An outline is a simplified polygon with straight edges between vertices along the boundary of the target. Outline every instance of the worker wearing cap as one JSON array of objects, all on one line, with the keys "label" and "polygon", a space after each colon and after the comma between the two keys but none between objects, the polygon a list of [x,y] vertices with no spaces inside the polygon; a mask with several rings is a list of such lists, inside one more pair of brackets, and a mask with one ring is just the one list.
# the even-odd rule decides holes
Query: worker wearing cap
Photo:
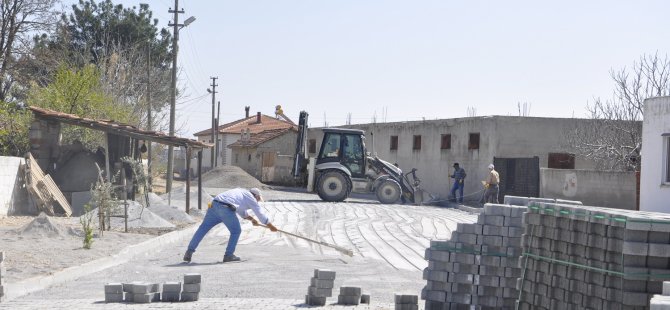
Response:
[{"label": "worker wearing cap", "polygon": [[484,181],[486,189],[484,194],[480,202],[482,204],[491,202],[492,203],[499,203],[498,197],[499,191],[499,184],[500,180],[499,173],[494,170],[494,164],[489,164],[488,168],[490,172],[486,180]]},{"label": "worker wearing cap", "polygon": [[[451,195],[455,201],[459,203],[463,203],[464,180],[466,176],[465,170],[459,166],[459,163],[454,163],[453,167],[454,167],[455,171],[450,177],[454,179],[454,183],[451,190]],[[456,195],[457,189],[459,192],[460,202]]]},{"label": "worker wearing cap", "polygon": [[241,227],[237,215],[247,220],[251,221],[254,226],[258,226],[259,222],[251,216],[250,211],[253,211],[261,222],[273,231],[277,231],[277,228],[271,224],[269,220],[262,210],[258,202],[263,201],[260,189],[255,188],[247,189],[238,188],[226,191],[216,196],[213,200],[202,222],[189,243],[187,251],[184,256],[183,260],[190,263],[192,255],[207,232],[220,223],[224,224],[230,232],[230,236],[222,262],[240,261],[240,258],[234,255],[235,249],[241,233]]}]

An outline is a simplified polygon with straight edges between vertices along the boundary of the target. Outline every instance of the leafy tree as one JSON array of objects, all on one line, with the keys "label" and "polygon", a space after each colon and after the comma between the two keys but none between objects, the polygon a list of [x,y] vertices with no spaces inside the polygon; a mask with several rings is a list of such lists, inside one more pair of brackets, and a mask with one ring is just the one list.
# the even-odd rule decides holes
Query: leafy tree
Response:
[{"label": "leafy tree", "polygon": [[29,140],[28,135],[31,117],[30,112],[17,105],[0,101],[0,155],[7,156],[23,156],[29,149]]},{"label": "leafy tree", "polygon": [[629,69],[625,68],[610,74],[615,84],[612,98],[608,99],[596,98],[587,108],[587,117],[594,120],[589,124],[575,128],[566,133],[567,144],[575,148],[578,155],[594,161],[599,169],[627,171],[640,170],[642,134],[643,103],[645,99],[657,96],[664,96],[670,94],[670,59],[656,55],[644,55]]},{"label": "leafy tree", "polygon": [[42,31],[48,28],[55,19],[54,13],[52,9],[57,0],[2,0],[0,3],[0,101],[9,101],[13,99],[11,93],[16,78],[17,64],[20,55],[26,53],[30,48],[30,43],[29,36],[36,31]]},{"label": "leafy tree", "polygon": [[[63,66],[58,69],[53,80],[48,86],[35,88],[29,95],[30,101],[33,105],[93,119],[104,119],[127,123],[132,122],[134,118],[131,107],[111,103],[111,99],[103,91],[100,81],[100,71],[93,65],[88,65],[79,70],[71,69]],[[63,131],[63,139],[66,143],[78,140],[91,150],[102,145],[102,133],[76,126],[64,126]]]}]

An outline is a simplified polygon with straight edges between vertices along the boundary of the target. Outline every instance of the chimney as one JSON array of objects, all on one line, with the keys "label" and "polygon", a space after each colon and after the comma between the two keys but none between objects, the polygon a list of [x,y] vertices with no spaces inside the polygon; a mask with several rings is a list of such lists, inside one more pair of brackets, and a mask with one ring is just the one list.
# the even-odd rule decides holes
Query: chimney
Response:
[{"label": "chimney", "polygon": [[261,112],[257,112],[257,123],[260,124],[261,122]]},{"label": "chimney", "polygon": [[245,118],[249,118],[249,116],[250,106],[245,106]]}]

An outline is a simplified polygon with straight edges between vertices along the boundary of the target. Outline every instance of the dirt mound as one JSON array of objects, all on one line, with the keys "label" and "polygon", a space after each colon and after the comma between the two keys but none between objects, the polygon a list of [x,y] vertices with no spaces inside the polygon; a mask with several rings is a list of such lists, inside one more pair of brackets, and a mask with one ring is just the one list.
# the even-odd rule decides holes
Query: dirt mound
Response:
[{"label": "dirt mound", "polygon": [[[128,201],[128,228],[151,228],[172,229],[176,227],[176,226],[160,216],[151,211],[149,208],[145,208],[137,202],[133,201]],[[124,219],[121,217],[113,217],[110,219],[112,228],[124,227]],[[114,215],[123,215],[124,211],[124,207],[122,202]],[[89,212],[91,212],[94,219],[98,219],[98,210],[97,208]]]},{"label": "dirt mound", "polygon": [[42,212],[34,220],[22,227],[17,231],[20,235],[35,236],[51,238],[59,238],[64,236],[67,234],[65,229],[58,224],[53,221],[49,216]]},{"label": "dirt mound", "polygon": [[220,166],[202,175],[202,187],[221,188],[235,188],[239,187],[246,188],[251,188],[255,187],[262,188],[266,188],[266,186],[255,178],[237,166]]}]

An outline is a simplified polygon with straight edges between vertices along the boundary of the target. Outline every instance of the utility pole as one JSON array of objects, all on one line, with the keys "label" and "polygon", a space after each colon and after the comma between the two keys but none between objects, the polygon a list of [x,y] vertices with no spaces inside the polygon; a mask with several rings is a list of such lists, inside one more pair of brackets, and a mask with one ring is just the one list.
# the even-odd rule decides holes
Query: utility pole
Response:
[{"label": "utility pole", "polygon": [[218,127],[219,129],[220,115],[220,101],[218,101],[217,104],[217,116],[215,120],[216,127],[217,129],[215,135],[215,141],[217,141],[216,148],[216,152],[217,156],[215,158],[215,166],[218,166],[218,154],[220,154],[219,143],[218,145],[219,136],[219,132]]},{"label": "utility pole", "polygon": [[[151,93],[151,74],[150,76],[151,68],[151,44],[148,45],[147,52],[147,130],[152,132],[152,116]],[[152,163],[152,144],[149,140],[147,147],[147,162],[148,178],[148,182],[149,192],[152,192],[152,171],[151,167]],[[145,144],[147,143],[145,140]]]},{"label": "utility pole", "polygon": [[[175,136],[175,112],[177,85],[177,61],[178,49],[179,27],[181,26],[178,21],[179,19],[179,14],[183,14],[185,10],[179,10],[178,1],[180,0],[175,0],[175,10],[169,9],[169,13],[173,13],[173,23],[167,25],[169,26],[173,26],[173,38],[172,47],[173,53],[172,76],[170,95],[171,99],[170,104],[170,113],[169,136]],[[168,148],[167,180],[166,178],[166,192],[171,192],[173,176],[174,160],[174,148],[171,144]]]},{"label": "utility pole", "polygon": [[[215,140],[216,132],[218,129],[216,125],[215,104],[216,86],[218,86],[218,84],[216,84],[216,79],[218,79],[218,77],[210,77],[212,80],[211,88],[212,100],[212,117],[211,122],[212,126],[211,135],[211,140],[216,144],[218,149],[218,141]],[[211,151],[212,156],[211,157],[211,167],[214,168],[215,166],[215,156],[218,156],[218,153],[215,153],[215,148],[212,148]]]}]

